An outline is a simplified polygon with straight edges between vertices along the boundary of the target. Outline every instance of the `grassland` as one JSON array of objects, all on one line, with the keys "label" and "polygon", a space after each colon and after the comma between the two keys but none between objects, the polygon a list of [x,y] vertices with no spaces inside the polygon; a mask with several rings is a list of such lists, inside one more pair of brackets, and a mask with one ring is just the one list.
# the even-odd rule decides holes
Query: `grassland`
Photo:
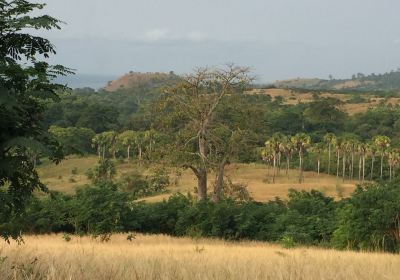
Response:
[{"label": "grassland", "polygon": [[[382,97],[378,97],[373,94],[367,93],[362,93],[363,102],[353,103],[349,102],[354,96],[351,94],[347,94],[327,92],[321,92],[318,97],[327,98],[332,98],[337,99],[343,103],[341,106],[341,110],[351,115],[364,112],[371,108],[376,108],[379,104],[392,105],[400,105],[400,98],[396,97],[386,98]],[[256,89],[248,94],[268,94],[274,101],[277,97],[281,97],[284,104],[289,105],[295,105],[301,103],[307,103],[311,102],[315,100],[311,92],[295,92],[291,90],[287,89]]]},{"label": "grassland", "polygon": [[[252,197],[257,201],[267,201],[277,197],[285,198],[289,189],[306,190],[316,189],[321,191],[327,195],[334,197],[347,196],[354,190],[357,181],[348,181],[344,182],[334,176],[330,176],[325,174],[318,174],[314,172],[305,172],[305,183],[299,184],[297,180],[298,170],[290,170],[288,176],[282,171],[280,176],[276,178],[275,183],[271,182],[266,166],[261,164],[233,164],[228,166],[226,174],[235,182],[246,183]],[[85,174],[88,168],[96,164],[97,159],[94,155],[89,157],[71,157],[63,161],[57,166],[49,163],[45,163],[38,168],[41,179],[47,184],[50,189],[64,192],[72,194],[76,188],[90,183]],[[196,179],[190,170],[183,170],[178,178],[175,171],[171,170],[171,184],[168,188],[167,193],[146,198],[146,200],[152,202],[161,201],[169,196],[173,193],[179,192],[183,193],[192,192],[197,184]],[[138,170],[142,172],[147,172],[145,167],[132,163],[117,163],[117,180],[122,174]],[[208,183],[212,184],[215,175],[210,174]],[[71,171],[76,167],[76,175]]]},{"label": "grassland", "polygon": [[284,249],[278,245],[274,245],[258,242],[240,242],[232,243],[216,240],[177,238],[158,235],[152,236],[138,235],[132,241],[128,241],[125,234],[111,236],[111,241],[105,243],[86,237],[73,237],[70,242],[65,242],[61,235],[41,236],[26,236],[24,245],[0,243],[0,275],[3,280],[20,279],[75,280],[90,279],[122,279],[169,279],[173,280],[186,279],[239,279],[305,279],[309,280],[318,279],[350,279],[354,280],[361,279],[397,279],[400,274],[400,258],[396,255],[373,253],[362,253],[306,248]]}]

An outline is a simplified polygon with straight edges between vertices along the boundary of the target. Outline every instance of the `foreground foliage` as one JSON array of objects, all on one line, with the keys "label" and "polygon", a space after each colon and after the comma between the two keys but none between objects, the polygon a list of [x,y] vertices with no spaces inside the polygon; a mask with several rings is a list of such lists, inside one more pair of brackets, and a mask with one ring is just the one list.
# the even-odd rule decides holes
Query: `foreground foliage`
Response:
[{"label": "foreground foliage", "polygon": [[244,239],[277,242],[292,246],[303,244],[346,249],[399,252],[399,240],[400,190],[397,182],[387,184],[377,184],[359,188],[351,197],[337,202],[317,191],[308,192],[291,190],[287,202],[279,199],[265,203],[253,202],[238,202],[224,198],[219,204],[208,201],[197,202],[194,198],[180,194],[171,196],[168,200],[158,203],[133,202],[129,193],[123,192],[111,183],[103,183],[99,185],[78,190],[77,195],[71,196],[56,193],[40,198],[33,198],[27,206],[26,214],[14,218],[12,225],[22,228],[24,233],[41,233],[64,232],[79,234],[104,235],[116,232],[127,232],[131,231],[147,233],[167,234],[176,236],[213,237],[231,240],[239,240]]}]

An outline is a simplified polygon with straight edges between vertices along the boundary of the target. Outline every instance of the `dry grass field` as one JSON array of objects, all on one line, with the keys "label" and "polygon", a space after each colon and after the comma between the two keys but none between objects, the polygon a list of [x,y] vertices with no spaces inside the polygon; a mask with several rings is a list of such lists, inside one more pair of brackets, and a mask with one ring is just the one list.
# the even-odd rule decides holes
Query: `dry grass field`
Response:
[{"label": "dry grass field", "polygon": [[198,280],[211,279],[221,280],[226,279],[250,280],[265,279],[277,280],[282,279],[326,280],[331,279],[339,280],[344,279],[360,280],[399,279],[400,271],[400,259],[398,255],[371,253],[363,253],[307,248],[284,249],[279,246],[258,242],[240,242],[232,243],[215,240],[176,238],[158,235],[151,236],[139,235],[130,242],[122,235],[113,235],[108,243],[102,243],[89,237],[73,237],[70,242],[64,241],[61,235],[41,236],[26,236],[24,245],[0,243],[0,275],[2,280],[30,279],[63,280],[116,279],[120,280],[129,279],[135,280],[144,279]]},{"label": "dry grass field", "polygon": [[[288,177],[283,170],[273,184],[267,174],[273,172],[267,170],[267,166],[260,164],[234,164],[227,167],[226,173],[234,182],[246,184],[250,193],[254,200],[259,201],[267,201],[278,197],[285,198],[289,189],[306,190],[316,189],[321,191],[327,195],[334,197],[347,196],[351,194],[355,187],[357,181],[344,181],[335,177],[324,174],[319,175],[315,172],[305,172],[305,182],[301,184],[298,183],[298,170],[290,170]],[[71,157],[61,162],[59,165],[47,164],[42,165],[38,170],[42,180],[47,184],[50,189],[69,193],[73,193],[76,187],[85,185],[90,183],[85,174],[86,170],[96,164],[97,160],[95,156],[81,158],[79,157]],[[176,172],[171,171],[171,180],[172,184],[168,188],[168,193],[167,193],[146,198],[146,201],[155,202],[168,198],[171,194],[179,192],[183,193],[192,192],[197,184],[196,178],[190,170],[183,170],[180,176],[176,179]],[[117,166],[117,179],[123,174],[136,170],[140,170],[146,172],[145,168],[136,164],[120,163]],[[214,179],[214,175],[210,173],[209,180],[211,186]],[[77,168],[77,174],[72,174],[73,168]]]},{"label": "dry grass field", "polygon": [[[341,109],[351,115],[364,112],[371,108],[375,108],[382,102],[387,105],[400,105],[400,98],[394,97],[386,99],[382,97],[375,97],[373,94],[365,93],[362,95],[366,102],[356,103],[346,103],[346,102],[350,100],[352,96],[351,94],[341,94],[326,92],[322,92],[319,97],[328,98],[335,98],[345,103],[341,107]],[[283,103],[289,105],[295,105],[299,103],[308,103],[314,101],[313,93],[303,92],[305,93],[296,92],[286,89],[281,89],[256,89],[248,93],[251,94],[269,94],[274,101],[278,97],[283,97]]]}]

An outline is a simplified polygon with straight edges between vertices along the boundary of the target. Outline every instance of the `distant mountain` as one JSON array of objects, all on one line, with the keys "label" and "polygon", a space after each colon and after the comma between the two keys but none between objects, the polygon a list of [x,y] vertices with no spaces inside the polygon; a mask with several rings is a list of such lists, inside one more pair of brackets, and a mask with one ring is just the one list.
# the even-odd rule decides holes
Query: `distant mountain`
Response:
[{"label": "distant mountain", "polygon": [[172,71],[168,73],[150,72],[145,73],[135,72],[131,72],[126,74],[121,77],[107,83],[105,90],[111,92],[116,91],[120,89],[145,88],[155,88],[163,86],[169,84],[177,82],[179,80],[179,76],[175,75]]},{"label": "distant mountain", "polygon": [[365,75],[361,73],[353,75],[351,79],[332,79],[328,80],[313,78],[315,79],[303,79],[299,78],[290,80],[278,81],[274,83],[274,86],[278,88],[294,88],[314,90],[343,90],[366,91],[400,91],[400,69],[382,74],[375,74]]},{"label": "distant mountain", "polygon": [[117,77],[118,76],[104,75],[98,75],[78,74],[74,74],[76,75],[71,75],[64,77],[57,77],[56,82],[63,84],[67,84],[69,87],[74,89],[79,88],[84,88],[88,87],[98,90],[96,89],[104,88],[107,84],[110,80],[111,81]]}]

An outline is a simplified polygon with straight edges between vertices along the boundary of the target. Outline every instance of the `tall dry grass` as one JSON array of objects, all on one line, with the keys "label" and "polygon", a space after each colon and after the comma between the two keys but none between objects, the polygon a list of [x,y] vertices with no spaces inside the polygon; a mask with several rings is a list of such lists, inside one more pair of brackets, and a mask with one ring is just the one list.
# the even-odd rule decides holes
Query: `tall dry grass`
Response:
[{"label": "tall dry grass", "polygon": [[139,235],[131,242],[126,239],[126,235],[114,235],[109,243],[102,243],[87,237],[81,238],[75,237],[69,242],[64,241],[61,235],[25,237],[25,244],[19,246],[14,243],[8,245],[3,242],[0,246],[0,278],[5,280],[10,279],[148,279],[169,279],[173,280],[184,279],[252,279],[319,279],[399,279],[400,271],[400,257],[397,255],[369,253],[342,252],[330,250],[300,248],[287,250],[278,246],[257,242],[230,243],[212,240],[193,240],[186,238],[174,238],[160,235],[152,236]]}]

